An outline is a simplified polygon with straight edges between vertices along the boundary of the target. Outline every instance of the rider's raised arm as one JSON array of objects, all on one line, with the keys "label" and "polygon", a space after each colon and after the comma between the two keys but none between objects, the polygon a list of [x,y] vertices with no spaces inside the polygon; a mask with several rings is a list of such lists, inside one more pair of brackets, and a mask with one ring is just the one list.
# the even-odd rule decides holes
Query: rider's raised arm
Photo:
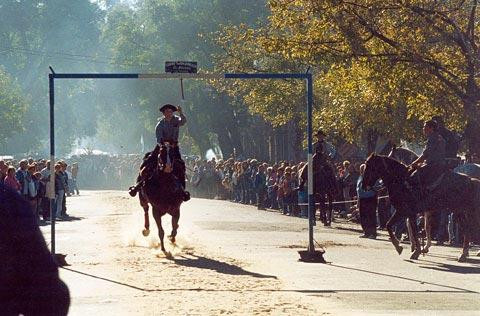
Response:
[{"label": "rider's raised arm", "polygon": [[185,125],[187,122],[187,120],[184,114],[182,113],[184,112],[180,112],[179,115],[180,119],[178,125],[181,126]]}]

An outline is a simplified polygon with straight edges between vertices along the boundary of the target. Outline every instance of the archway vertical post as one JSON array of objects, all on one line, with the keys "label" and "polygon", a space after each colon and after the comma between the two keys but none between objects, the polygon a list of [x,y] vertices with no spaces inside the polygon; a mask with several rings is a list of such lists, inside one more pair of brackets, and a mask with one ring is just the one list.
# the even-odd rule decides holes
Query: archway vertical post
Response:
[{"label": "archway vertical post", "polygon": [[307,73],[306,81],[307,99],[307,132],[308,154],[307,158],[308,162],[308,208],[309,230],[309,236],[308,253],[314,253],[315,251],[313,235],[313,226],[315,226],[315,201],[313,193],[313,139],[312,135],[313,97],[313,78],[311,73]]},{"label": "archway vertical post", "polygon": [[55,203],[55,138],[55,133],[54,129],[55,125],[54,120],[54,82],[54,71],[50,68],[53,72],[49,74],[49,95],[50,117],[50,180],[48,184],[50,196],[48,196],[49,200],[50,210],[51,232],[51,251],[52,255],[55,255],[55,228],[56,210],[54,209]]}]

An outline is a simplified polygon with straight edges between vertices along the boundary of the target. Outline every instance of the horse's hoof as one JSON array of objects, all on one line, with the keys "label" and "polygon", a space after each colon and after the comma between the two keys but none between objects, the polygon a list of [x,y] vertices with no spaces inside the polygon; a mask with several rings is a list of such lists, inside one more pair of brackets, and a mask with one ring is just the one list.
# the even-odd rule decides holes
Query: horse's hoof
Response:
[{"label": "horse's hoof", "polygon": [[171,243],[175,243],[176,240],[175,236],[168,236],[168,240],[169,239]]},{"label": "horse's hoof", "polygon": [[395,248],[397,249],[396,250],[399,255],[401,255],[401,254],[403,251],[403,247],[399,246]]},{"label": "horse's hoof", "polygon": [[147,237],[148,236],[150,232],[149,229],[143,229],[143,230],[142,232],[143,236]]},{"label": "horse's hoof", "polygon": [[429,248],[424,248],[422,251],[423,254],[425,254],[429,253]]},{"label": "horse's hoof", "polygon": [[460,262],[466,262],[467,260],[467,256],[466,254],[462,254],[462,256],[461,254],[457,261]]},{"label": "horse's hoof", "polygon": [[419,256],[421,253],[421,251],[415,251],[410,257],[410,259],[414,260],[418,260]]}]

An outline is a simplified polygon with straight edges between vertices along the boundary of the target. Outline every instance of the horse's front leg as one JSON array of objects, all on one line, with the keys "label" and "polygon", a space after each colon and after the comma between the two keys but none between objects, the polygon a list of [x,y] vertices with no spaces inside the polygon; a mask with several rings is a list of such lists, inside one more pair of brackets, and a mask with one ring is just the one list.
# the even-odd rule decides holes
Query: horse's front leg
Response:
[{"label": "horse's front leg", "polygon": [[327,195],[328,201],[327,219],[327,226],[331,226],[331,225],[333,218],[333,197],[332,193],[328,193]]},{"label": "horse's front leg", "polygon": [[420,254],[421,254],[421,247],[420,242],[418,236],[418,232],[416,222],[416,217],[414,214],[413,216],[409,216],[407,220],[407,226],[409,230],[410,234],[410,241],[412,246],[413,252],[410,258],[411,259],[416,260],[418,259]]},{"label": "horse's front leg", "polygon": [[180,216],[180,212],[179,209],[175,211],[173,216],[172,217],[172,231],[170,236],[168,236],[168,237],[171,242],[171,243],[175,243],[176,240],[177,230],[179,226],[178,224]]},{"label": "horse's front leg", "polygon": [[424,226],[426,238],[426,245],[423,250],[423,253],[428,253],[431,246],[432,237],[432,212],[430,211],[425,211],[424,216]]},{"label": "horse's front leg", "polygon": [[140,192],[139,196],[140,202],[141,205],[144,210],[144,228],[142,232],[143,236],[148,236],[150,231],[149,230],[149,215],[148,213],[149,207],[148,203],[143,196],[144,195]]},{"label": "horse's front leg", "polygon": [[415,250],[415,244],[413,241],[415,237],[414,236],[412,224],[412,222],[410,218],[407,218],[406,223],[407,233],[410,241],[411,248],[411,252],[414,252]]},{"label": "horse's front leg", "polygon": [[158,228],[159,236],[161,245],[161,249],[164,253],[166,251],[164,245],[164,231],[162,226],[162,222],[161,218],[162,216],[159,210],[154,207],[152,212]]},{"label": "horse's front leg", "polygon": [[396,237],[393,231],[393,226],[398,220],[398,219],[402,217],[400,216],[397,210],[396,209],[386,224],[386,228],[389,235],[391,241],[399,255],[403,252],[403,248],[400,244],[399,240]]},{"label": "horse's front leg", "polygon": [[457,261],[460,262],[466,262],[469,255],[470,237],[470,226],[471,224],[466,222],[466,218],[462,218],[460,222],[462,227],[461,227],[464,234],[463,246],[462,253],[459,257]]}]

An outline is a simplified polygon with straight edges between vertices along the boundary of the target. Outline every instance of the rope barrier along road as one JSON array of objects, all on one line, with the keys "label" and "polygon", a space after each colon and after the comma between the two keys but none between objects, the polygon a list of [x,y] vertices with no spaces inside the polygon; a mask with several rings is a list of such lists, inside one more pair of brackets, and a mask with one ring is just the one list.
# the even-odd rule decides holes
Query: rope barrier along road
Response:
[{"label": "rope barrier along road", "polygon": [[[331,203],[333,204],[339,204],[350,203],[357,202],[357,200],[349,200],[345,201],[337,201]],[[389,198],[389,196],[387,195],[383,196],[378,197],[379,200]],[[304,205],[308,205],[308,203],[300,203],[297,205],[301,206]],[[323,204],[327,205],[330,203],[326,202]],[[320,203],[315,203],[315,205],[320,205]]]}]

